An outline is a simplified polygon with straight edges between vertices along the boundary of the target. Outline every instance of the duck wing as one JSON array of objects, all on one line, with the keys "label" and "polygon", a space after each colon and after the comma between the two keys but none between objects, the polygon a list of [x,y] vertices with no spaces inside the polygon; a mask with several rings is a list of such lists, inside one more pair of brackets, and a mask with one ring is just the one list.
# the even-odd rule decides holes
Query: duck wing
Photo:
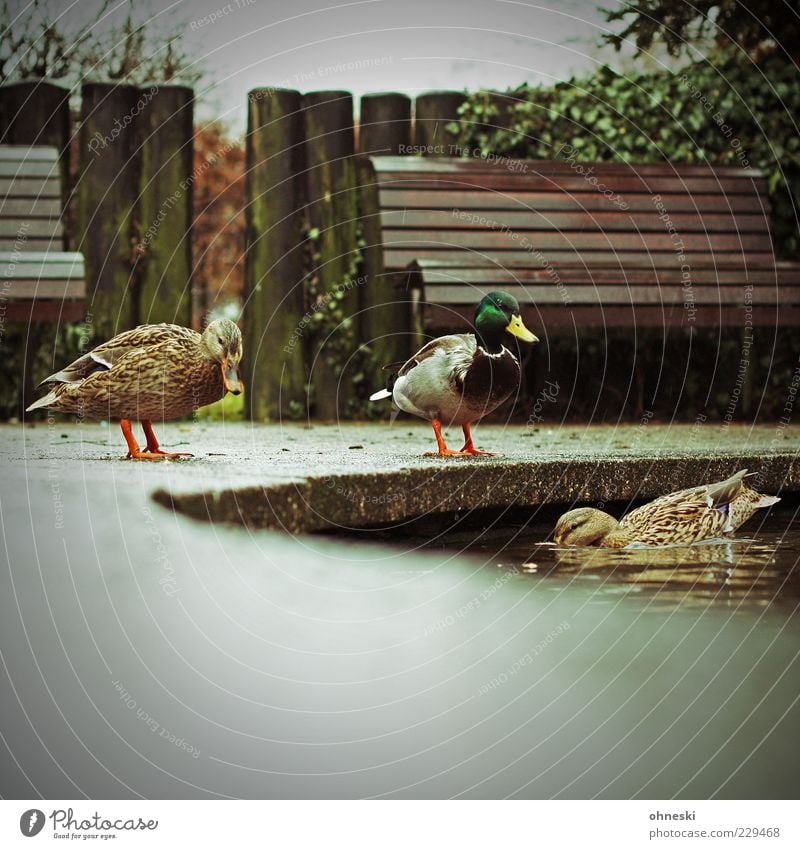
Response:
[{"label": "duck wing", "polygon": [[474,334],[454,334],[440,337],[431,341],[424,346],[405,363],[398,372],[398,377],[407,375],[416,367],[428,359],[440,354],[448,358],[452,367],[455,380],[462,386],[467,369],[474,359],[477,351],[477,342]]},{"label": "duck wing", "polygon": [[730,504],[741,491],[748,470],[743,470],[723,481],[674,492],[642,506],[623,517],[619,524],[636,539],[643,542],[690,542],[713,537],[718,534],[728,533],[735,529],[731,520]]},{"label": "duck wing", "polygon": [[159,345],[176,345],[181,348],[187,348],[198,343],[200,335],[194,331],[177,325],[166,324],[142,325],[119,334],[80,357],[66,367],[44,379],[38,386],[55,383],[72,384],[80,383],[93,373],[110,370],[122,358],[131,352]]}]

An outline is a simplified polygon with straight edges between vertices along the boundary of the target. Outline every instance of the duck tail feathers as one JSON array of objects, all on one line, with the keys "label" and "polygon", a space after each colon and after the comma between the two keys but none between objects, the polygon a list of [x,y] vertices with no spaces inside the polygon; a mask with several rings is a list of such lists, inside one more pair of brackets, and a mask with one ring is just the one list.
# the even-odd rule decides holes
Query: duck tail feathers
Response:
[{"label": "duck tail feathers", "polygon": [[386,388],[384,388],[372,394],[369,399],[371,401],[377,401],[392,397],[392,394],[390,390]]},{"label": "duck tail feathers", "polygon": [[782,500],[778,496],[759,494],[759,499],[755,505],[758,508],[764,508],[772,506]]},{"label": "duck tail feathers", "polygon": [[26,409],[26,413],[34,410],[51,406],[58,398],[58,394],[56,391],[52,391],[47,394],[30,405]]}]

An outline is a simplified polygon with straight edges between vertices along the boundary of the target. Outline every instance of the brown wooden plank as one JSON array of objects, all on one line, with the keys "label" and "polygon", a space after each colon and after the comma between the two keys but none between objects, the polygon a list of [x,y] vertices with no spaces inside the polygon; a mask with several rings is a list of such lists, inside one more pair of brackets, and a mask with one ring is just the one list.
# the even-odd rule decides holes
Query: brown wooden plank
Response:
[{"label": "brown wooden plank", "polygon": [[0,198],[7,197],[57,198],[60,202],[61,195],[60,180],[54,177],[46,178],[38,177],[34,178],[20,177],[0,177]]},{"label": "brown wooden plank", "polygon": [[[553,250],[668,251],[677,244],[668,233],[611,232],[607,233],[537,231],[529,235],[522,233],[479,230],[407,230],[387,229],[382,232],[386,248],[410,250],[415,248],[428,249],[441,244],[444,248],[460,247],[488,251],[516,250],[527,248],[543,251]],[[699,234],[687,233],[680,236],[684,252],[699,251],[769,252],[773,249],[769,234],[730,234],[724,233]]]},{"label": "brown wooden plank", "polygon": [[81,254],[70,252],[33,250],[31,246],[26,242],[22,249],[0,250],[0,278],[23,278],[34,279],[59,277],[63,278],[82,277],[84,273],[84,259]]},{"label": "brown wooden plank", "polygon": [[[800,287],[784,287],[780,288],[754,287],[747,293],[744,286],[726,287],[693,285],[688,293],[679,286],[635,286],[613,285],[594,286],[580,285],[551,285],[525,287],[517,286],[505,286],[504,290],[515,296],[521,304],[558,304],[569,300],[572,304],[591,305],[622,305],[683,304],[688,301],[694,304],[736,306],[744,306],[747,297],[753,305],[774,305],[783,301],[800,305]],[[445,305],[473,305],[493,288],[488,286],[467,286],[459,285],[425,285],[424,290],[425,301]]]},{"label": "brown wooden plank", "polygon": [[25,160],[21,161],[13,160],[0,160],[0,177],[18,178],[19,177],[60,177],[59,166],[57,162],[34,160]]},{"label": "brown wooden plank", "polygon": [[[740,327],[744,326],[744,310],[726,307],[698,306],[692,315],[678,304],[670,306],[614,306],[601,309],[595,306],[546,306],[539,309],[524,307],[522,311],[525,324],[535,332],[542,327],[550,329],[561,327],[577,328],[586,327],[602,327],[731,326]],[[425,304],[423,308],[423,319],[426,330],[435,334],[445,329],[466,328],[472,325],[475,303],[467,307],[439,307],[434,304]],[[800,308],[783,304],[778,307],[753,307],[750,317],[753,326],[800,326]]]},{"label": "brown wooden plank", "polygon": [[6,305],[5,318],[10,321],[25,321],[36,320],[65,322],[82,320],[86,313],[86,306],[82,300],[43,300],[37,299],[33,301],[9,301]]},{"label": "brown wooden plank", "polygon": [[19,238],[30,239],[54,239],[60,243],[63,228],[60,219],[34,218],[16,219],[0,217],[0,237],[14,240]]},{"label": "brown wooden plank", "polygon": [[[654,207],[648,212],[545,212],[529,210],[521,211],[472,211],[461,208],[440,210],[384,210],[380,216],[383,228],[410,229],[463,229],[472,231],[506,227],[518,232],[549,230],[575,231],[624,232],[633,230],[662,233],[666,230],[665,223]],[[758,215],[706,213],[682,214],[670,215],[673,226],[678,233],[700,232],[705,233],[769,233],[769,222],[766,216]]]},{"label": "brown wooden plank", "polygon": [[[385,270],[397,271],[405,269],[415,260],[432,260],[462,264],[467,256],[480,264],[491,262],[507,266],[529,265],[534,258],[529,251],[511,251],[469,250],[462,248],[411,248],[398,246],[386,248],[384,255]],[[639,267],[680,267],[674,252],[664,252],[654,251],[647,254],[641,251],[607,251],[548,250],[545,256],[547,261],[557,266],[562,263],[584,265],[588,267],[632,268]],[[774,255],[770,253],[749,253],[729,252],[719,259],[727,268],[770,268],[774,266]],[[693,253],[686,256],[689,264],[693,263]],[[701,257],[707,256],[707,252],[700,252]]]},{"label": "brown wooden plank", "polygon": [[[376,174],[378,184],[408,189],[424,189],[451,190],[457,187],[475,189],[484,188],[501,191],[547,191],[580,192],[596,187],[579,175],[571,174],[547,176],[492,172],[473,174],[435,174],[413,173],[400,175],[392,173]],[[598,180],[608,190],[621,196],[621,200],[625,201],[628,194],[674,193],[678,191],[721,195],[736,194],[753,195],[766,193],[766,182],[759,178],[746,179],[731,177],[678,177],[598,176]]]},{"label": "brown wooden plank", "polygon": [[[550,174],[560,174],[574,172],[573,164],[565,159],[542,160],[499,157],[494,159],[473,157],[469,158],[437,157],[374,156],[370,158],[377,173],[394,172],[460,173],[489,172],[500,170],[519,171],[522,177],[531,173]],[[698,176],[717,175],[745,179],[763,176],[759,170],[732,166],[716,166],[708,164],[651,163],[581,162],[582,167],[593,168],[595,173],[656,175],[683,175]]]},{"label": "brown wooden plank", "polygon": [[48,162],[53,163],[58,161],[59,155],[57,148],[46,145],[35,145],[31,146],[23,145],[0,145],[0,161],[21,161],[19,160]]},{"label": "brown wooden plank", "polygon": [[61,205],[60,198],[42,198],[32,197],[18,198],[8,196],[4,198],[0,197],[0,218],[10,219],[33,218],[58,219],[61,214]]},{"label": "brown wooden plank", "polygon": [[[430,267],[419,270],[423,283],[444,285],[458,283],[499,286],[519,284],[546,285],[553,283],[555,273],[562,282],[578,285],[682,285],[685,279],[677,266],[672,268],[635,269],[577,268],[559,266],[551,271],[540,266],[532,268],[489,266],[481,267]],[[712,269],[689,267],[688,278],[692,284],[709,285],[744,285],[777,286],[780,278],[775,269]],[[794,275],[794,282],[800,284],[800,271]],[[791,282],[791,275],[786,275],[786,282]]]},{"label": "brown wooden plank", "polygon": [[63,298],[71,299],[78,298],[84,298],[86,294],[85,280],[74,278],[66,280],[47,280],[5,279],[2,284],[3,288],[0,295],[12,300],[28,300],[40,298],[46,299]]},{"label": "brown wooden plank", "polygon": [[[527,192],[520,190],[497,191],[455,187],[443,190],[419,189],[407,189],[390,185],[381,185],[379,195],[381,207],[385,209],[502,209],[523,211],[529,208],[540,212],[575,211],[583,210],[597,212],[619,209],[604,196],[596,191],[570,192],[551,191]],[[670,192],[662,194],[662,202],[671,215],[682,213],[717,213],[727,210],[734,212],[746,212],[766,216],[770,209],[768,198],[755,193],[730,195]],[[651,195],[633,195],[625,198],[631,212],[652,212],[655,208]]]},{"label": "brown wooden plank", "polygon": [[[45,251],[51,248],[61,251],[62,243],[60,238],[56,239],[52,239],[48,237],[27,237],[23,246],[23,250]],[[15,237],[0,237],[0,252],[5,251],[13,251],[20,247],[19,240]]]}]

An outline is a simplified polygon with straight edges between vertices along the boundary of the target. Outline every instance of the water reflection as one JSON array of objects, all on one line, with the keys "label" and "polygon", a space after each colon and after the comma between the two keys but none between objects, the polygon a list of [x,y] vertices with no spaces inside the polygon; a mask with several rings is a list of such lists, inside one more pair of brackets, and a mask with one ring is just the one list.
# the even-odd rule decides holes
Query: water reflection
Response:
[{"label": "water reflection", "polygon": [[690,603],[694,599],[709,599],[768,603],[784,592],[786,582],[793,583],[796,592],[796,563],[792,563],[787,570],[778,563],[777,546],[753,540],[741,540],[662,548],[649,548],[617,550],[577,548],[552,548],[553,564],[549,574],[568,575],[606,574],[609,585],[624,583],[658,593],[658,601]]}]

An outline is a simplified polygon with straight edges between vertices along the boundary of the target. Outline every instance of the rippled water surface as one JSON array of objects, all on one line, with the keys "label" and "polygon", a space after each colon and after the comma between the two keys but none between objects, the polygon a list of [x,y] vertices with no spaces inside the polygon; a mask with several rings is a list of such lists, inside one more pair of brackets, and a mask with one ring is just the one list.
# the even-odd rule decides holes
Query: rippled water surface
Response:
[{"label": "rippled water surface", "polygon": [[686,546],[614,550],[605,549],[560,547],[546,540],[553,527],[552,518],[502,526],[491,524],[480,530],[460,530],[435,536],[433,544],[456,549],[485,559],[487,564],[527,574],[543,592],[560,592],[566,587],[579,590],[596,603],[610,602],[623,595],[640,599],[650,605],[719,605],[744,608],[777,605],[795,607],[800,603],[800,511],[797,506],[782,506],[759,518],[751,519],[734,538]]}]

